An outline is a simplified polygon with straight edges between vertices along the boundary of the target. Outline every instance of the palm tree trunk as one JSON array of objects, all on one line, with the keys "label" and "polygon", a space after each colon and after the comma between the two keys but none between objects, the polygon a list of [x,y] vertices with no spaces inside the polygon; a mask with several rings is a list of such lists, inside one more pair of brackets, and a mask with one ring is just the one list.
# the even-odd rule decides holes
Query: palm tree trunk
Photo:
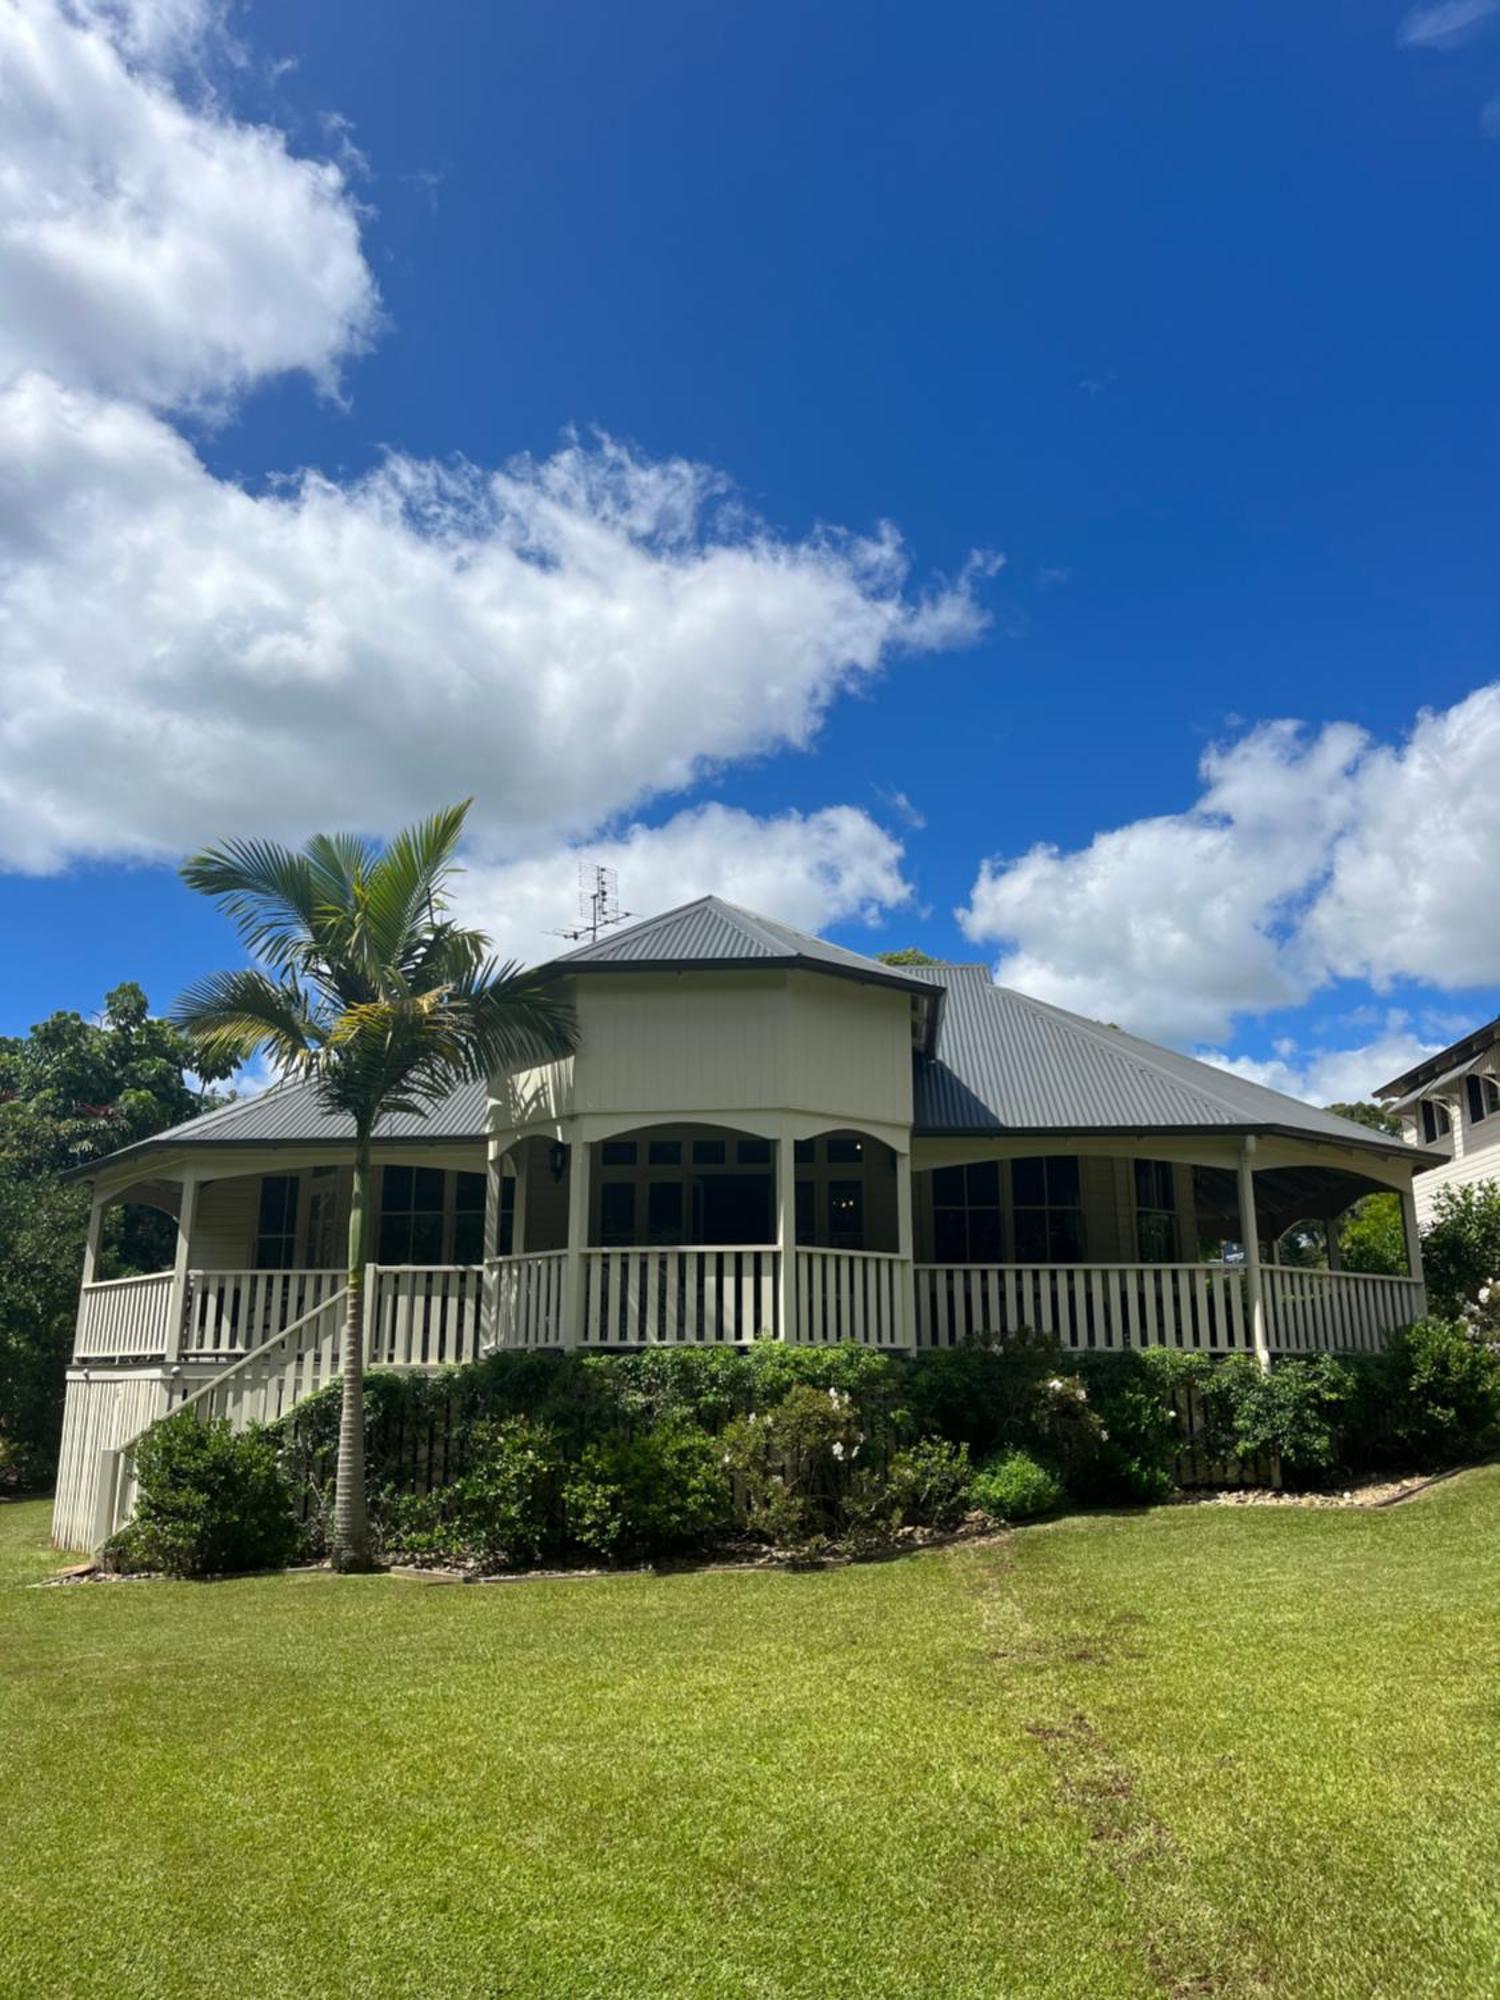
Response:
[{"label": "palm tree trunk", "polygon": [[366,1501],[363,1389],[364,1361],[364,1309],[367,1243],[367,1212],[371,1173],[369,1132],[357,1131],[348,1245],[347,1293],[342,1360],[342,1396],[335,1493],[332,1559],[334,1569],[343,1572],[367,1571],[372,1567]]}]

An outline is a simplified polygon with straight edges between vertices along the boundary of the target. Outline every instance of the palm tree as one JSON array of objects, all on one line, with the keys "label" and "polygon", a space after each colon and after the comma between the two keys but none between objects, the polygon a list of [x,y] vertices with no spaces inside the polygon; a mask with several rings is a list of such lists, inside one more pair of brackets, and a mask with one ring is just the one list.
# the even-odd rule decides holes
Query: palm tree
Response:
[{"label": "palm tree", "polygon": [[485,937],[450,920],[446,892],[456,869],[455,856],[471,800],[400,833],[384,850],[356,835],[318,835],[296,852],[269,841],[237,839],[193,856],[180,870],[187,886],[212,898],[233,921],[259,968],[214,973],[184,992],[172,1015],[212,1060],[245,1061],[263,1050],[282,1076],[310,1081],[323,1107],[352,1119],[355,1144],[333,1549],[334,1567],[352,1571],[370,1566],[364,1475],[363,1392],[363,1311],[373,1140],[383,1117],[396,1112],[424,1112],[460,1082],[554,1061],[577,1046],[571,1005],[511,964],[496,966]]}]

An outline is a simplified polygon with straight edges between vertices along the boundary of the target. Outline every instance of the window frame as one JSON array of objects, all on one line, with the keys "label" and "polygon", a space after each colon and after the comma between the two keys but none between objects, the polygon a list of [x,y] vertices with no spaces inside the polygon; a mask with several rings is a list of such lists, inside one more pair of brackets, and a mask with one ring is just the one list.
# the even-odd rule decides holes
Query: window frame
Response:
[{"label": "window frame", "polygon": [[[1072,1265],[1088,1261],[1081,1159],[1078,1155],[1026,1155],[1010,1161],[1011,1225],[1015,1262],[1025,1264]],[[1017,1200],[1017,1168],[1036,1166],[1041,1171],[1042,1201]],[[1045,1256],[1022,1255],[1023,1234],[1029,1233],[1029,1225],[1033,1217],[1040,1217],[1046,1248]],[[1066,1169],[1074,1185],[1073,1200],[1053,1199],[1053,1180]],[[1059,1236],[1071,1235],[1074,1241],[1059,1254]]]},{"label": "window frame", "polygon": [[[290,1270],[298,1268],[298,1247],[301,1240],[302,1178],[301,1173],[273,1173],[260,1175],[257,1196],[255,1235],[252,1250],[252,1264],[256,1270]],[[284,1189],[280,1228],[267,1228],[267,1193],[274,1184]],[[262,1247],[271,1243],[281,1244],[286,1254],[267,1260]],[[288,1217],[286,1202],[289,1192],[290,1212]]]},{"label": "window frame", "polygon": [[[1137,1261],[1144,1264],[1175,1264],[1181,1262],[1181,1220],[1178,1208],[1176,1166],[1174,1162],[1138,1156],[1132,1161]],[[1164,1224],[1163,1237],[1168,1247],[1168,1255],[1156,1254],[1147,1244],[1147,1224]],[[1143,1181],[1154,1184],[1143,1188]]]}]

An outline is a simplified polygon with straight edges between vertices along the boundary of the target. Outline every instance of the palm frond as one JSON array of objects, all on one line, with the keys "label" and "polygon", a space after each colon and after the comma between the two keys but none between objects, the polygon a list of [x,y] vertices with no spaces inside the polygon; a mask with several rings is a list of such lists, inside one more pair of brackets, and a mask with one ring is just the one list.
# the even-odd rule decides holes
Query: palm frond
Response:
[{"label": "palm frond", "polygon": [[234,840],[191,857],[179,870],[187,886],[214,899],[235,924],[248,950],[281,970],[296,965],[305,957],[317,930],[319,896],[308,857],[266,840]]},{"label": "palm frond", "polygon": [[563,994],[508,965],[495,965],[483,935],[446,916],[446,893],[470,804],[463,802],[398,835],[383,854],[356,835],[318,835],[300,855],[266,841],[235,841],[193,857],[181,871],[188,885],[212,896],[236,922],[249,948],[269,960],[279,979],[256,970],[217,974],[185,992],[173,1013],[204,1049],[229,1062],[265,1049],[281,1070],[306,1076],[327,1108],[348,1113],[367,1135],[393,1111],[423,1111],[462,1082],[556,1061],[577,1047],[577,1020]]},{"label": "palm frond", "polygon": [[360,931],[361,948],[367,967],[404,968],[446,905],[446,888],[454,869],[454,857],[472,801],[463,801],[398,834],[364,879]]},{"label": "palm frond", "polygon": [[326,1040],[326,1031],[294,982],[274,980],[259,970],[246,968],[212,974],[187,989],[172,1006],[171,1017],[210,1057],[239,1063],[264,1050],[282,1073],[307,1070]]}]

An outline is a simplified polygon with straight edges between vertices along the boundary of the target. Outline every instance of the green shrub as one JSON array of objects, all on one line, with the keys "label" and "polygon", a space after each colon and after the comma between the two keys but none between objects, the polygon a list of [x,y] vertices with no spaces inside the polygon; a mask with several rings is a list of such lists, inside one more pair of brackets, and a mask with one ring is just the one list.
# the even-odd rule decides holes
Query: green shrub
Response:
[{"label": "green shrub", "polygon": [[1437,1317],[1456,1318],[1492,1276],[1500,1273],[1500,1182],[1492,1180],[1466,1186],[1440,1189],[1434,1203],[1435,1221],[1421,1239],[1427,1294]]},{"label": "green shrub", "polygon": [[891,1526],[927,1527],[947,1531],[958,1527],[968,1509],[973,1470],[967,1445],[935,1437],[923,1438],[893,1454],[881,1483]]},{"label": "green shrub", "polygon": [[559,1539],[559,1494],[562,1465],[555,1437],[548,1427],[521,1416],[474,1423],[469,1438],[471,1461],[459,1477],[425,1495],[382,1494],[375,1507],[381,1546],[389,1553],[418,1555],[474,1564],[487,1570],[530,1564]]},{"label": "green shrub", "polygon": [[999,1520],[1021,1521],[1049,1513],[1060,1505],[1063,1495],[1062,1481],[1027,1452],[1013,1447],[990,1459],[973,1477],[969,1493],[973,1504]]},{"label": "green shrub", "polygon": [[1076,1498],[1100,1501],[1153,1502],[1166,1498],[1175,1488],[1176,1463],[1186,1441],[1174,1398],[1178,1385],[1201,1378],[1212,1365],[1207,1356],[1160,1348],[1082,1355],[1077,1363],[1101,1429],[1096,1456],[1070,1473],[1069,1486]]},{"label": "green shrub", "polygon": [[1500,1448],[1500,1355],[1493,1346],[1471,1337],[1459,1326],[1436,1316],[1417,1321],[1395,1339],[1385,1357],[1385,1384],[1393,1436],[1406,1455],[1424,1464],[1447,1464],[1484,1455]]},{"label": "green shrub", "polygon": [[138,1500],[133,1520],[111,1546],[111,1557],[119,1567],[192,1577],[283,1567],[298,1551],[301,1533],[294,1513],[292,1489],[283,1470],[275,1440],[260,1428],[234,1433],[225,1419],[204,1420],[184,1409],[151,1427],[135,1449]]},{"label": "green shrub", "polygon": [[732,1476],[737,1512],[745,1528],[776,1545],[793,1549],[837,1537],[843,1524],[844,1508],[864,1439],[849,1393],[799,1383],[765,1412],[752,1411],[727,1427],[723,1439],[724,1458]]},{"label": "green shrub", "polygon": [[1205,1446],[1212,1458],[1243,1462],[1264,1453],[1278,1454],[1284,1475],[1293,1478],[1324,1475],[1340,1462],[1340,1432],[1343,1415],[1354,1403],[1358,1384],[1348,1366],[1328,1355],[1284,1361],[1267,1372],[1249,1355],[1234,1355],[1214,1365],[1199,1381],[1205,1421]]},{"label": "green shrub", "polygon": [[910,1395],[915,1428],[967,1444],[976,1457],[989,1457],[1008,1447],[1024,1450],[1054,1465],[1068,1483],[1083,1483],[1103,1448],[1103,1427],[1092,1407],[1088,1386],[1078,1372],[1078,1357],[1066,1353],[1052,1338],[1023,1332],[999,1342],[980,1340],[924,1355],[917,1361]]},{"label": "green shrub", "polygon": [[653,1430],[635,1438],[623,1437],[587,1446],[563,1485],[563,1505],[569,1538],[586,1551],[609,1560],[670,1553],[700,1546],[730,1523],[730,1490],[723,1448],[701,1430],[679,1417],[667,1419]]}]

